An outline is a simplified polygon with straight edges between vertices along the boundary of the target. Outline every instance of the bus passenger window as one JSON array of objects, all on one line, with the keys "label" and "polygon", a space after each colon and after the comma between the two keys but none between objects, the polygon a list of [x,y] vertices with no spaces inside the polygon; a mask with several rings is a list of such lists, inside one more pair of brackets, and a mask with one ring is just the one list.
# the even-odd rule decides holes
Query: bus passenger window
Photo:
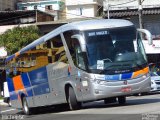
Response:
[{"label": "bus passenger window", "polygon": [[61,62],[68,63],[68,59],[66,55],[66,51],[65,51],[63,43],[59,34],[58,36],[56,36],[47,41],[46,43],[48,50],[48,63]]},{"label": "bus passenger window", "polygon": [[55,60],[61,62],[68,63],[68,58],[67,60],[66,54],[64,48],[64,46],[62,46],[62,48],[61,46],[57,52],[56,52],[55,56]]}]

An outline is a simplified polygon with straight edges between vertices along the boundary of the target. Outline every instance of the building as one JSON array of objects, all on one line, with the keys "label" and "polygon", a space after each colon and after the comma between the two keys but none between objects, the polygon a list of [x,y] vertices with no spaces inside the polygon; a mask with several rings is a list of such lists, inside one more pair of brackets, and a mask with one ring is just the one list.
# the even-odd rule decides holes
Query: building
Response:
[{"label": "building", "polygon": [[[107,11],[107,2],[109,5],[109,9],[112,10],[122,10],[133,9],[137,9],[138,7],[138,0],[103,0],[105,1],[104,4],[105,4],[104,7]],[[142,7],[144,8],[148,8],[159,7],[160,5],[160,1],[158,0],[141,0],[142,2]]]},{"label": "building", "polygon": [[66,17],[67,19],[85,17],[95,17],[100,16],[102,12],[103,0],[66,0]]},{"label": "building", "polygon": [[[108,14],[109,13],[110,18],[120,18],[127,19],[133,22],[138,29],[139,27],[139,21],[138,10],[141,9],[142,9],[142,22],[143,28],[147,29],[152,33],[153,39],[160,39],[160,4],[160,0],[140,0],[144,2],[142,2],[142,6],[138,6],[138,0],[105,0],[104,5],[104,18],[108,18]],[[109,12],[108,12],[108,8],[109,8]]]},{"label": "building", "polygon": [[0,0],[0,11],[5,11],[12,10],[16,10],[16,4],[17,0]]},{"label": "building", "polygon": [[22,2],[19,1],[17,4],[17,10],[36,10],[40,11],[45,12],[47,13],[55,16],[54,19],[57,20],[62,19],[61,16],[61,14],[64,9],[64,1],[62,0],[23,0],[25,1],[21,0]]}]

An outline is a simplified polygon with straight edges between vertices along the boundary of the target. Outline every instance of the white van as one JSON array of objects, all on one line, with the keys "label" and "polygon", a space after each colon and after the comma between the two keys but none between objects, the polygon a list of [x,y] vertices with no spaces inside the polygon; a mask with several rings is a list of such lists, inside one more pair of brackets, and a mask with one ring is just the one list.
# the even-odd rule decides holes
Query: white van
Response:
[{"label": "white van", "polygon": [[10,98],[8,86],[7,82],[4,82],[3,84],[3,88],[4,88],[2,93],[3,99],[4,97],[4,101],[6,104],[7,102],[10,107],[11,105]]}]

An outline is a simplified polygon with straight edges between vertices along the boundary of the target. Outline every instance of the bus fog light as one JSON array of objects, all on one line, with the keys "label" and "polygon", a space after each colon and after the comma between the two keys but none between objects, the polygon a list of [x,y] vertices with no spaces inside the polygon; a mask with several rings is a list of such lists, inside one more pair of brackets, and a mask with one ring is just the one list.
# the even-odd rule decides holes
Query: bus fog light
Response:
[{"label": "bus fog light", "polygon": [[148,74],[146,74],[141,77],[144,79],[148,77]]},{"label": "bus fog light", "polygon": [[100,84],[100,80],[97,80],[97,83]]},{"label": "bus fog light", "polygon": [[92,81],[98,84],[100,84],[100,80],[95,79]]},{"label": "bus fog light", "polygon": [[99,94],[99,90],[96,89],[95,92],[97,94]]},{"label": "bus fog light", "polygon": [[148,76],[145,75],[143,75],[142,78],[144,79]]}]

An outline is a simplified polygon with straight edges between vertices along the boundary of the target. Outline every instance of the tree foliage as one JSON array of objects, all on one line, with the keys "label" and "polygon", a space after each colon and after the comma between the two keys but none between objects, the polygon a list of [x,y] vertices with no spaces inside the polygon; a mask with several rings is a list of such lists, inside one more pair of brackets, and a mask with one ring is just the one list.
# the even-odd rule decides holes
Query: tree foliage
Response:
[{"label": "tree foliage", "polygon": [[22,48],[30,43],[40,37],[39,31],[37,27],[35,26],[28,26],[26,27],[16,27],[12,29],[6,31],[4,34],[0,35],[0,46],[4,46],[6,49],[8,53],[9,54],[11,54],[9,55],[13,54],[18,51]]}]

